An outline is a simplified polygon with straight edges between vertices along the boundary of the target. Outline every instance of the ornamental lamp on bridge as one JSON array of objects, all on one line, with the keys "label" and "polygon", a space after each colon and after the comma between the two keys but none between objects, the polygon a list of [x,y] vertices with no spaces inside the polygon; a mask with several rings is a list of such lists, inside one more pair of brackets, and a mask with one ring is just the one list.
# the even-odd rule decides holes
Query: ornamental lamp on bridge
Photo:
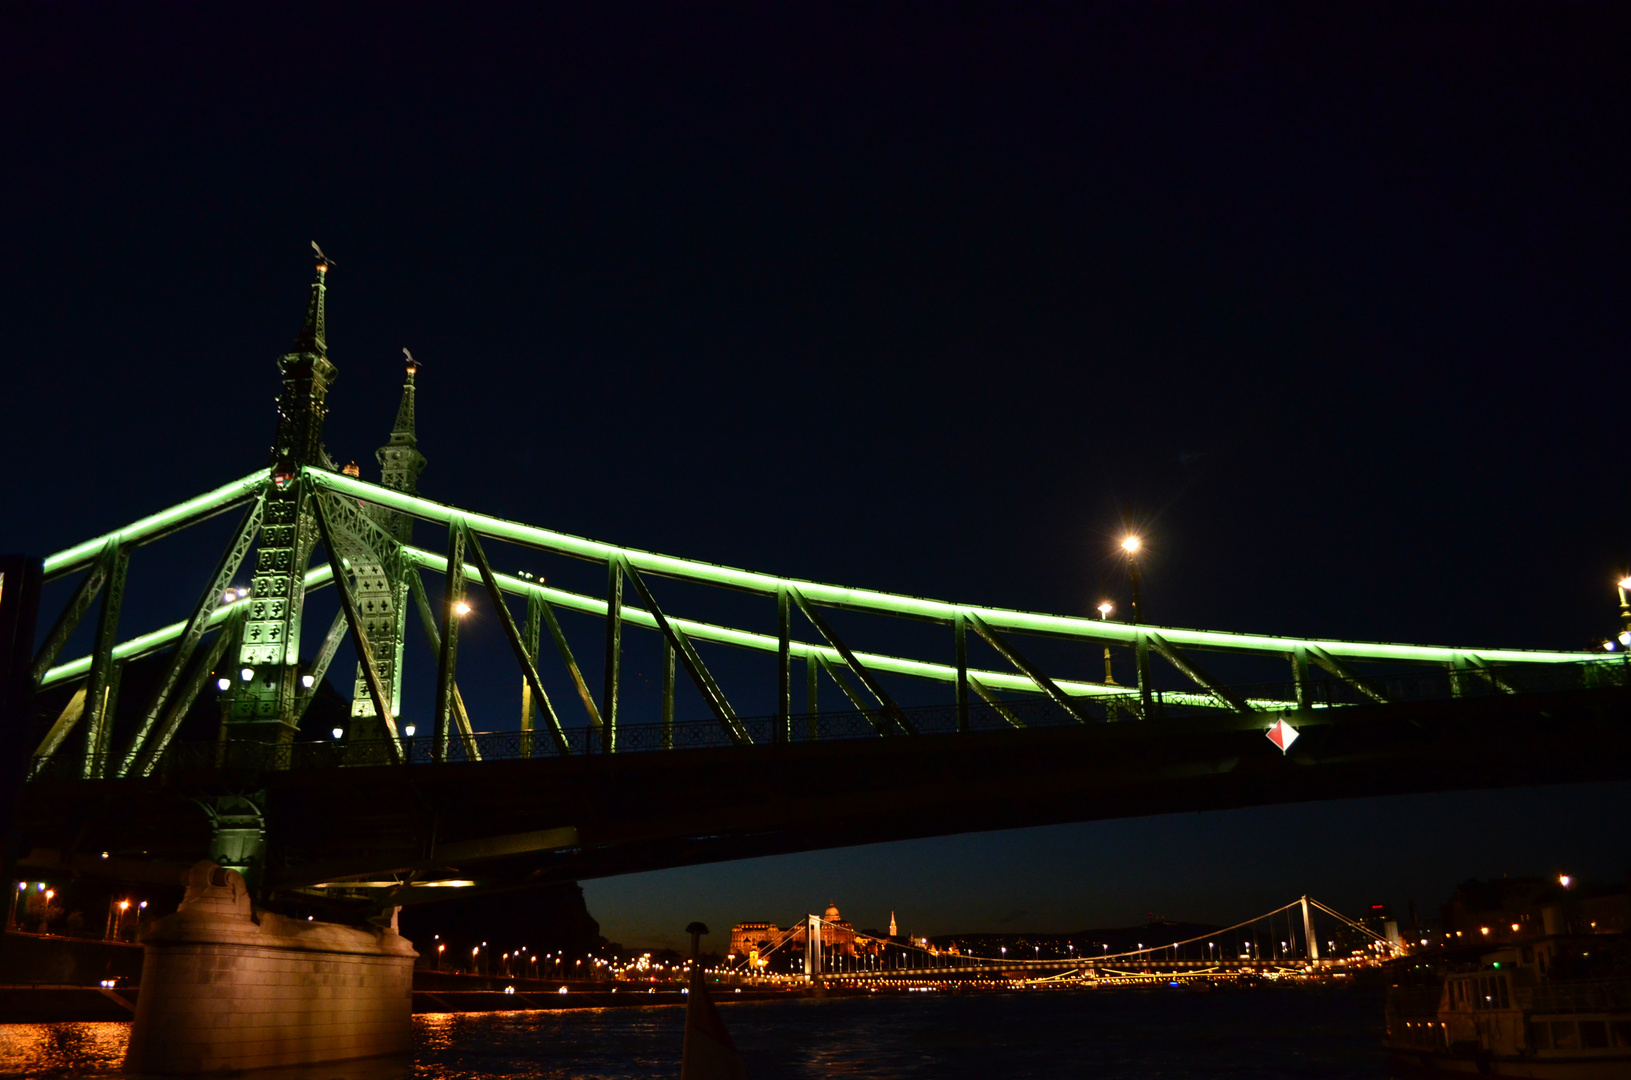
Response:
[{"label": "ornamental lamp on bridge", "polygon": [[1141,608],[1141,577],[1138,558],[1143,546],[1142,538],[1135,534],[1129,534],[1122,539],[1120,546],[1126,556],[1132,593],[1131,604],[1131,622],[1136,625],[1140,622]]}]

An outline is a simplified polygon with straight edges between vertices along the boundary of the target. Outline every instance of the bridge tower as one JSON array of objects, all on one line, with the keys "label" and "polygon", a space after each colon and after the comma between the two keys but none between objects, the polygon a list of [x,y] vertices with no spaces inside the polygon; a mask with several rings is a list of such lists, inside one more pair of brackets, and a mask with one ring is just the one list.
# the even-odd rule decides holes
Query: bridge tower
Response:
[{"label": "bridge tower", "polygon": [[327,260],[319,254],[304,322],[291,351],[277,360],[283,383],[271,456],[271,477],[257,547],[250,604],[238,644],[239,676],[225,693],[223,720],[226,738],[284,743],[292,741],[298,724],[299,655],[304,593],[303,573],[319,535],[311,504],[315,495],[301,478],[301,466],[334,467],[322,445],[322,427],[327,411],[326,396],[338,373],[327,354],[325,313]]},{"label": "bridge tower", "polygon": [[[370,504],[365,510],[367,524],[337,516],[335,523],[335,541],[343,546],[355,580],[356,594],[376,672],[386,685],[392,716],[400,715],[403,654],[409,598],[409,569],[400,560],[400,545],[412,541],[413,519],[385,508]],[[382,486],[409,494],[417,494],[417,479],[427,462],[418,448],[416,433],[416,386],[417,363],[407,351],[405,377],[395,423],[388,440],[376,453],[382,472]],[[363,664],[359,662],[355,672],[350,739],[376,744],[390,736],[377,715]]]},{"label": "bridge tower", "polygon": [[805,958],[804,964],[806,979],[818,979],[822,973],[822,932],[823,920],[821,916],[811,914],[807,918]]}]

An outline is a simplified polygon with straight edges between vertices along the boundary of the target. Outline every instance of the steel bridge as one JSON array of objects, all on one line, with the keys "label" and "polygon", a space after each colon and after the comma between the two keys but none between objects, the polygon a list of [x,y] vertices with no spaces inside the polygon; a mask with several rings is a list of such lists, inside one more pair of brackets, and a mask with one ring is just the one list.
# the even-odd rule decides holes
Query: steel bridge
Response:
[{"label": "steel bridge", "polygon": [[[480,513],[421,496],[413,357],[376,484],[330,458],[321,436],[334,377],[326,339],[327,264],[319,261],[301,333],[278,364],[283,384],[269,464],[218,488],[40,560],[8,559],[0,579],[0,642],[13,656],[6,737],[27,769],[15,817],[24,866],[163,881],[201,857],[241,870],[264,904],[334,915],[441,898],[448,888],[501,889],[730,858],[974,830],[1283,801],[1471,787],[1623,778],[1631,774],[1631,698],[1624,663],[1586,652],[1352,642],[1167,627],[957,603],[779,576],[614,545]],[[127,635],[120,618],[134,550],[233,510],[241,514],[231,539],[173,622]],[[460,618],[474,602],[492,611],[516,666],[521,704],[504,731],[477,731],[459,688]],[[356,657],[346,737],[312,741],[300,725],[346,641]],[[723,649],[762,655],[777,671],[773,712],[746,716],[727,691]],[[644,633],[661,646],[661,705],[630,717],[624,695],[625,640]],[[576,590],[501,566],[500,545],[603,567],[605,590]],[[865,644],[834,622],[840,610],[936,630],[942,644],[922,651]],[[419,623],[435,678],[425,731],[401,721],[410,624]],[[744,597],[764,610],[759,626],[685,615],[676,592],[700,588]],[[587,675],[559,614],[594,617],[603,625]],[[319,636],[302,625],[308,596],[333,587],[341,610]],[[123,672],[144,657],[162,673],[142,700],[120,702]],[[214,693],[220,718],[208,742],[177,738]],[[32,607],[43,583],[73,583],[60,612],[39,621]],[[703,721],[675,717],[681,672],[707,709]],[[1241,659],[1265,664],[1262,680],[1245,686],[1212,673]],[[1263,735],[1283,720],[1301,736],[1285,753]],[[1037,659],[1065,642],[1085,671]],[[94,608],[86,655],[62,655]],[[414,542],[424,523],[447,537],[436,551]],[[819,688],[842,695],[843,710],[820,710]],[[1128,683],[1109,676],[1110,650],[1122,655]],[[902,685],[940,704],[907,705]]]},{"label": "steel bridge", "polygon": [[[962,984],[993,986],[1127,985],[1342,976],[1402,955],[1408,950],[1396,936],[1387,936],[1306,895],[1251,919],[1188,937],[1122,949],[1062,948],[1054,939],[1045,958],[1040,944],[1028,956],[1023,949],[974,952],[956,942],[858,932],[828,915],[808,915],[787,930],[776,929],[746,955],[732,955],[716,973],[733,979],[771,983],[816,982],[843,987],[915,988]],[[1163,928],[1151,925],[1145,932],[1160,937]]]}]

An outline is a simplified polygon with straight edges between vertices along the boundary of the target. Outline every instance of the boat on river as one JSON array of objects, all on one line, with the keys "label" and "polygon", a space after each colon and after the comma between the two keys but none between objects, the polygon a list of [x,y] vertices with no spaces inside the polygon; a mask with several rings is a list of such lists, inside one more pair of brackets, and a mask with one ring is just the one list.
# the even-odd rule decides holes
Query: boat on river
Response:
[{"label": "boat on river", "polygon": [[1387,1000],[1385,1047],[1396,1071],[1433,1075],[1460,1074],[1587,1080],[1631,1077],[1631,954],[1625,934],[1551,935],[1483,953],[1472,963],[1448,964],[1425,985],[1392,987]]}]

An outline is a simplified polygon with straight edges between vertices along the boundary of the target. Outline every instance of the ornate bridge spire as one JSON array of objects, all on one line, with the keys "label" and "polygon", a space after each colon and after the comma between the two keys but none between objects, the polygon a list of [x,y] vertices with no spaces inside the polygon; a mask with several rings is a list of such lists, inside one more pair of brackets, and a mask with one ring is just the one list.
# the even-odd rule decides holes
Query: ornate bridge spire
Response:
[{"label": "ornate bridge spire", "polygon": [[377,458],[382,466],[382,486],[409,493],[417,493],[417,477],[428,462],[418,450],[416,432],[416,393],[415,378],[420,365],[405,347],[403,351],[406,361],[405,381],[394,426],[387,444],[377,451]]},{"label": "ornate bridge spire", "polygon": [[326,344],[326,276],[331,264],[314,242],[312,246],[317,255],[314,280],[303,324],[292,349],[277,360],[284,386],[279,403],[279,416],[272,454],[274,477],[281,485],[302,465],[328,465],[322,446],[322,426],[326,413],[326,394],[337,375],[337,368],[328,360]]},{"label": "ornate bridge spire", "polygon": [[230,681],[222,696],[225,728],[231,738],[283,742],[294,738],[300,714],[299,656],[304,594],[303,575],[319,533],[311,506],[313,493],[299,472],[303,466],[334,468],[321,444],[327,392],[338,373],[327,357],[325,315],[326,275],[332,263],[313,242],[317,262],[305,317],[292,349],[277,360],[283,383],[271,456],[272,483],[267,492],[255,560],[251,600],[238,634],[238,679]]}]

